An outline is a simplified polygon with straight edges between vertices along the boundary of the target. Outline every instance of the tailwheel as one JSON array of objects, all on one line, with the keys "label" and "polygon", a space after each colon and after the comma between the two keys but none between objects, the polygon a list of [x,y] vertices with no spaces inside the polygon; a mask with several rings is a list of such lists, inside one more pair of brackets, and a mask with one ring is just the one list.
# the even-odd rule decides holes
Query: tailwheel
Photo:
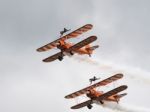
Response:
[{"label": "tailwheel", "polygon": [[119,99],[117,97],[116,99],[117,105],[119,103]]},{"label": "tailwheel", "polygon": [[88,105],[87,106],[88,109],[92,109],[93,106],[90,104]]},{"label": "tailwheel", "polygon": [[91,56],[91,54],[87,54],[89,55],[90,58]]},{"label": "tailwheel", "polygon": [[119,100],[119,96],[115,95],[114,97],[116,100],[117,105],[118,104],[120,99]]},{"label": "tailwheel", "polygon": [[64,60],[63,59],[63,56],[59,56],[58,59],[60,61]]}]

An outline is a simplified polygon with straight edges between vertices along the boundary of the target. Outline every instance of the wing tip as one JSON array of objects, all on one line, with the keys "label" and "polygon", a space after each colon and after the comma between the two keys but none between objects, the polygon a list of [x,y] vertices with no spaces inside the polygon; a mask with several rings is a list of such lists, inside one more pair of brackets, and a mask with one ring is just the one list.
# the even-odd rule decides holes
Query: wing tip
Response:
[{"label": "wing tip", "polygon": [[69,108],[74,109],[78,109],[73,106]]},{"label": "wing tip", "polygon": [[41,60],[44,62],[50,62],[46,59]]},{"label": "wing tip", "polygon": [[42,50],[40,50],[39,48],[35,50],[38,52],[42,52]]},{"label": "wing tip", "polygon": [[72,97],[68,95],[63,98],[70,99],[75,97]]},{"label": "wing tip", "polygon": [[66,96],[63,98],[69,99],[68,96]]},{"label": "wing tip", "polygon": [[79,105],[76,105],[69,108],[74,109],[78,109],[81,108],[77,106]]},{"label": "wing tip", "polygon": [[92,39],[97,40],[97,36],[93,35],[88,38],[94,38]]},{"label": "wing tip", "polygon": [[89,23],[84,26],[89,26],[93,27],[93,25]]},{"label": "wing tip", "polygon": [[121,78],[124,76],[123,73],[119,73],[115,74],[115,75],[120,77]]},{"label": "wing tip", "polygon": [[128,86],[126,85],[122,85],[119,87],[124,89],[124,90],[128,88]]}]

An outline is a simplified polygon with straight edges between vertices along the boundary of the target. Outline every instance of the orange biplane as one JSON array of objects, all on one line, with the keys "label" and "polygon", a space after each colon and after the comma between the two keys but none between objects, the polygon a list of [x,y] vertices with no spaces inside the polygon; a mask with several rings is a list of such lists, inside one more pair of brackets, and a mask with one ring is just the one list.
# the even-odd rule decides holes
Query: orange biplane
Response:
[{"label": "orange biplane", "polygon": [[61,50],[60,52],[49,57],[43,60],[45,62],[50,62],[55,60],[58,59],[61,61],[65,55],[73,55],[75,53],[79,54],[83,55],[81,54],[86,54],[90,56],[91,56],[91,55],[95,49],[99,47],[98,45],[92,46],[90,46],[90,42],[91,43],[98,39],[97,38],[96,36],[91,36],[87,38],[76,44],[68,43],[70,42],[65,42],[65,40],[72,38],[74,38],[92,29],[93,26],[91,24],[87,24],[78,29],[58,39],[52,42],[37,49],[38,52],[41,52],[49,50],[55,47],[56,47]]},{"label": "orange biplane", "polygon": [[92,108],[92,104],[95,103],[100,104],[104,104],[106,100],[107,101],[112,101],[118,103],[121,97],[125,96],[126,94],[127,96],[127,93],[119,94],[118,93],[128,88],[126,87],[128,86],[124,85],[120,86],[112,90],[105,93],[102,91],[98,91],[94,88],[96,88],[100,86],[104,86],[119,79],[123,77],[123,74],[118,74],[114,75],[104,80],[94,84],[90,86],[78,91],[73,93],[66,96],[64,97],[68,99],[77,97],[81,95],[86,94],[87,97],[90,98],[90,99],[84,102],[71,107],[71,109],[78,109],[86,106],[86,108],[87,106],[89,110],[90,109]]}]

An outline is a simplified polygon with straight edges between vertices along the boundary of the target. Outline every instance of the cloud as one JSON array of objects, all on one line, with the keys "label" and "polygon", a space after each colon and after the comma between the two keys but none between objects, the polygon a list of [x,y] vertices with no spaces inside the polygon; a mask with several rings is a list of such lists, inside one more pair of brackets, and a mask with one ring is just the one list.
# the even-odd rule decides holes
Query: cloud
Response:
[{"label": "cloud", "polygon": [[[1,99],[0,104],[1,104],[0,111],[7,112],[13,112],[34,111],[39,112],[43,111],[47,112],[52,111],[70,111],[71,101],[67,101],[63,98],[66,94],[86,86],[90,83],[87,80],[95,74],[103,78],[105,78],[117,72],[125,72],[125,74],[131,74],[132,76],[123,81],[129,83],[129,94],[123,102],[127,102],[134,103],[148,107],[150,103],[146,98],[148,97],[148,86],[145,82],[149,73],[149,65],[150,60],[149,55],[150,51],[149,42],[149,1],[126,1],[122,2],[118,1],[102,1],[97,0],[93,1],[89,0],[85,1],[64,0],[62,1],[54,0],[56,1],[42,0],[44,1],[36,0],[28,0],[24,1],[12,0],[14,1],[6,0],[0,0],[0,12],[1,16],[0,21],[0,49],[1,58],[0,60],[1,66],[0,77],[0,87],[1,91],[0,96]],[[98,62],[87,59],[84,57],[79,59],[75,57],[71,58],[66,57],[62,62],[57,61],[50,63],[44,63],[40,60],[58,51],[54,50],[44,53],[37,53],[36,49],[41,46],[58,38],[60,30],[64,27],[75,29],[87,23],[92,23],[94,27],[90,34],[99,36],[97,43],[100,44],[100,47],[91,58],[94,59],[99,60]],[[95,107],[92,111],[99,111],[99,107]],[[146,74],[144,81],[144,77],[139,74],[137,78],[137,73],[142,74]],[[141,78],[144,84],[137,84]],[[138,98],[134,95],[145,96],[142,98]],[[101,112],[106,111],[102,109]],[[117,67],[121,65],[121,68]]]}]

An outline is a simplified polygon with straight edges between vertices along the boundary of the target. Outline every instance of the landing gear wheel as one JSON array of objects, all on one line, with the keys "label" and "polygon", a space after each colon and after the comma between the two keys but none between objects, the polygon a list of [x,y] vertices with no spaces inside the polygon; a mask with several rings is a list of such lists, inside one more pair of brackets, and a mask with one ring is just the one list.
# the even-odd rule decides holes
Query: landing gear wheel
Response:
[{"label": "landing gear wheel", "polygon": [[87,106],[88,109],[92,109],[93,106],[90,104],[88,105]]},{"label": "landing gear wheel", "polygon": [[70,50],[70,55],[74,55],[75,54],[71,51]]},{"label": "landing gear wheel", "polygon": [[99,102],[102,104],[104,104],[104,102],[102,101]]},{"label": "landing gear wheel", "polygon": [[62,55],[61,57],[60,55],[58,58],[59,61],[62,61],[63,59]]}]

